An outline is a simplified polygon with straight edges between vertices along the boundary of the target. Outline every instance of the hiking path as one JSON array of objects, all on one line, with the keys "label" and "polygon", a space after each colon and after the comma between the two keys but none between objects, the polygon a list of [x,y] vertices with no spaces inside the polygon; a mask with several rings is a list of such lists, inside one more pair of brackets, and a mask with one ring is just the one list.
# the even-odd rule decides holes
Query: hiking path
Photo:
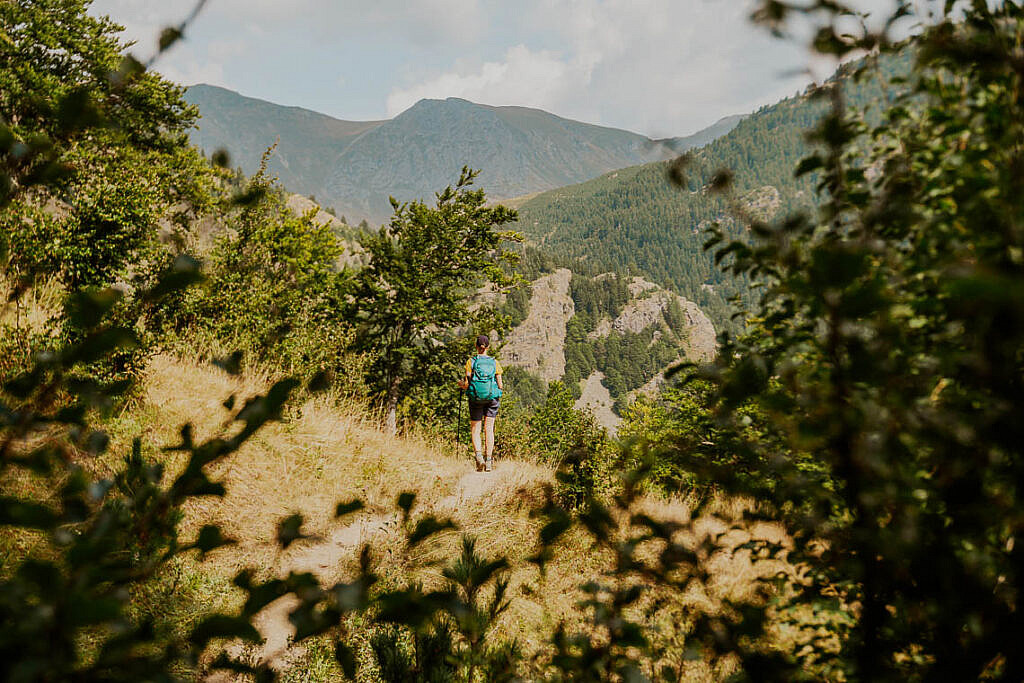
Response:
[{"label": "hiking path", "polygon": [[[343,560],[359,551],[365,544],[380,541],[383,537],[402,532],[398,513],[386,514],[363,514],[354,521],[339,525],[317,540],[312,540],[276,568],[277,575],[283,577],[292,572],[311,572],[324,585],[338,579],[337,571]],[[264,640],[254,657],[260,662],[268,664],[276,670],[283,670],[291,659],[301,651],[291,643],[296,630],[288,616],[300,604],[294,595],[287,595],[271,603],[255,616],[254,624]],[[441,517],[458,517],[461,509],[467,504],[481,499],[496,488],[513,483],[519,473],[520,464],[512,461],[499,462],[492,473],[469,471],[458,480],[452,493],[433,506],[430,512]],[[233,655],[241,654],[241,648],[236,646]]]}]

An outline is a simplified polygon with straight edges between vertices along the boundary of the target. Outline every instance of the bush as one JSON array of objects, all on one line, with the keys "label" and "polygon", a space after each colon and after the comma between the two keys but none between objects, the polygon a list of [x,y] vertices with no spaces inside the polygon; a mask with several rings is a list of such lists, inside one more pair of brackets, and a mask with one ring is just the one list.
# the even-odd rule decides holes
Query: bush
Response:
[{"label": "bush", "polygon": [[[827,84],[820,92],[833,106],[811,134],[820,151],[801,163],[797,174],[818,173],[822,202],[817,216],[798,215],[770,224],[751,219],[752,241],[715,247],[727,270],[766,281],[750,335],[722,346],[718,364],[701,372],[715,387],[705,417],[735,441],[737,465],[750,476],[719,478],[726,492],[757,498],[760,513],[784,523],[795,544],[789,558],[802,563],[801,576],[787,583],[778,608],[790,628],[800,629],[808,614],[829,615],[815,635],[808,632],[774,668],[766,669],[764,649],[742,646],[765,625],[765,605],[751,602],[736,625],[715,630],[709,620],[705,644],[725,654],[740,653],[747,675],[788,681],[798,670],[816,677],[849,680],[1018,680],[1024,671],[1024,659],[1016,645],[1024,635],[1020,595],[1020,482],[1024,480],[1024,433],[1019,408],[1024,402],[1024,234],[1021,230],[1024,121],[1019,112],[1022,77],[1016,47],[1024,34],[1024,9],[1017,3],[971,3],[962,21],[947,12],[918,38],[912,94],[897,101],[866,142],[863,119],[846,111],[841,81]],[[816,37],[815,48],[841,57],[861,47],[888,46],[886,35],[840,36],[826,23]],[[764,3],[762,17],[773,22],[786,13],[786,3]],[[765,416],[760,434],[747,430],[748,406]],[[685,431],[677,439],[681,451],[689,444]]]},{"label": "bush", "polygon": [[287,208],[282,194],[260,169],[240,196],[248,198],[239,208],[225,207],[228,212],[226,224],[209,257],[208,277],[204,285],[163,311],[163,322],[170,332],[180,338],[208,334],[222,347],[241,350],[245,356],[287,374],[294,374],[308,379],[319,372],[329,372],[341,379],[348,394],[366,395],[357,376],[364,366],[360,356],[350,351],[355,329],[341,314],[351,288],[350,274],[337,266],[343,247],[329,226],[316,223],[314,209],[298,217]]},{"label": "bush", "polygon": [[[105,451],[110,441],[104,431],[92,429],[85,419],[92,411],[107,412],[120,389],[73,376],[74,369],[135,341],[131,330],[105,323],[105,313],[118,303],[116,293],[79,294],[73,308],[93,312],[95,322],[79,343],[36,354],[32,369],[5,383],[0,394],[0,441],[4,454],[0,484],[0,526],[5,544],[15,540],[24,550],[0,569],[0,672],[5,680],[136,680],[156,677],[180,667],[192,669],[213,637],[236,636],[251,640],[259,637],[244,616],[208,613],[186,634],[170,632],[132,601],[179,556],[196,550],[201,556],[229,542],[215,526],[206,525],[190,543],[177,536],[182,506],[202,496],[223,495],[223,487],[210,481],[202,468],[233,453],[265,423],[277,417],[294,384],[287,382],[276,385],[267,396],[254,398],[235,413],[241,428],[236,434],[194,443],[190,426],[182,427],[182,443],[174,448],[188,454],[188,464],[169,486],[164,483],[164,467],[142,458],[142,441],[136,438],[121,470],[109,479],[93,479],[79,461]],[[37,496],[39,489],[49,489],[53,495]]]}]

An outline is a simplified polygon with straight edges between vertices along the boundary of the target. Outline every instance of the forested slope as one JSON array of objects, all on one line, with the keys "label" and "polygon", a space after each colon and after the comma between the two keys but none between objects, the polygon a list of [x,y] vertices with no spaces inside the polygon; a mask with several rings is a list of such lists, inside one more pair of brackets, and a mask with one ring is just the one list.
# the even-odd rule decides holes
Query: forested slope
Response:
[{"label": "forested slope", "polygon": [[[793,170],[810,149],[805,133],[816,125],[828,103],[806,93],[758,110],[725,135],[693,153],[682,187],[672,183],[668,177],[672,162],[659,162],[622,169],[583,183],[546,192],[521,205],[520,229],[534,243],[572,266],[594,274],[608,270],[622,270],[642,275],[697,302],[719,328],[728,324],[730,296],[749,293],[749,282],[724,275],[704,251],[705,229],[718,220],[729,235],[740,236],[745,226],[730,219],[733,200],[758,215],[786,214],[814,202],[814,174],[796,178]],[[892,79],[909,71],[911,56],[906,52],[880,60],[878,67],[856,81],[847,77],[845,92],[850,105],[880,107],[893,98],[900,87]],[[733,197],[706,191],[713,176],[723,168],[733,172]],[[840,71],[848,75],[852,67]]]}]

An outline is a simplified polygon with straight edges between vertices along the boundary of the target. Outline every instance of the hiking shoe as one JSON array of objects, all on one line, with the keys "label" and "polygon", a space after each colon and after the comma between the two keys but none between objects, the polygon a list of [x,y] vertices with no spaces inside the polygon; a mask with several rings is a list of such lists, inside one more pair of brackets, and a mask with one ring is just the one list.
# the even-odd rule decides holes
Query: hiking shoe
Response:
[{"label": "hiking shoe", "polygon": [[485,463],[485,471],[488,472],[492,472],[493,466],[493,460],[489,458],[488,458]]},{"label": "hiking shoe", "polygon": [[485,467],[485,461],[480,454],[475,455],[476,465],[476,472],[480,472],[484,471]]}]

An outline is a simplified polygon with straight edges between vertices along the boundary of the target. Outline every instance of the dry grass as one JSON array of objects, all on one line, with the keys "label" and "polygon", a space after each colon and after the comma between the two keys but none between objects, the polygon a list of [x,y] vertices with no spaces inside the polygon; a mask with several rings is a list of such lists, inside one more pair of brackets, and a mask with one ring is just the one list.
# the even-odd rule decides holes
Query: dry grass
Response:
[{"label": "dry grass", "polygon": [[[292,569],[316,571],[325,580],[340,578],[354,569],[357,547],[370,542],[386,582],[400,584],[414,577],[428,583],[441,581],[438,567],[431,562],[443,562],[456,554],[462,532],[476,536],[478,551],[488,557],[508,556],[514,568],[511,574],[512,606],[500,623],[497,636],[516,639],[528,655],[544,651],[547,638],[559,621],[583,628],[584,618],[577,606],[580,583],[601,578],[611,565],[608,554],[596,550],[584,532],[570,531],[543,577],[524,559],[534,552],[539,522],[528,514],[541,497],[540,489],[555,478],[550,468],[523,461],[500,462],[492,475],[475,475],[469,454],[415,433],[390,438],[380,429],[378,417],[328,394],[289,408],[285,422],[270,424],[232,457],[210,468],[211,478],[226,483],[226,497],[193,502],[187,509],[182,532],[187,539],[203,524],[218,523],[239,544],[216,552],[202,565],[189,559],[173,570],[179,573],[167,603],[189,601],[188,621],[204,608],[228,606],[240,596],[231,592],[228,581],[241,567],[254,567],[265,575],[281,575]],[[160,450],[178,442],[180,426],[192,422],[197,440],[235,430],[223,401],[234,395],[238,404],[267,390],[274,378],[253,370],[236,378],[195,359],[161,355],[151,358],[140,392],[108,426],[114,439],[107,455],[87,463],[104,476],[115,473],[133,438],[141,436],[147,456],[164,461],[171,479],[184,464],[183,455]],[[713,578],[706,587],[678,596],[678,614],[694,607],[718,611],[723,601],[752,597],[761,577],[793,570],[784,559],[754,562],[749,550],[735,550],[753,537],[784,545],[788,542],[778,525],[742,522],[751,501],[717,500],[691,521],[692,500],[642,500],[639,510],[657,519],[685,525],[678,539],[697,549],[708,537],[719,537],[726,548],[704,558]],[[405,555],[394,510],[395,498],[404,490],[417,493],[415,513],[451,517],[460,529],[429,542],[414,558]],[[28,290],[19,307],[0,307],[0,323],[42,333],[61,308],[61,289],[43,284]],[[278,521],[297,511],[306,519],[304,531],[317,537],[281,552],[274,540]],[[337,502],[360,497],[368,507],[347,531],[332,515]],[[728,671],[695,661],[685,670],[686,681],[719,681]],[[2,544],[5,553],[22,557],[37,540],[31,533]],[[31,481],[17,482],[8,477],[2,484],[43,496],[53,493]],[[685,636],[686,622],[669,624]],[[780,642],[796,637],[779,630]]]},{"label": "dry grass", "polygon": [[[417,511],[451,508],[457,520],[483,501],[466,501],[458,483],[470,469],[469,458],[457,456],[450,446],[433,443],[415,435],[387,436],[370,415],[354,406],[336,406],[330,397],[312,399],[289,411],[286,421],[266,426],[235,455],[211,468],[211,478],[225,482],[227,494],[222,500],[197,502],[188,509],[184,525],[186,531],[214,521],[240,542],[230,554],[235,562],[268,568],[281,561],[274,542],[277,521],[290,514],[301,513],[306,520],[305,532],[325,536],[334,528],[333,511],[339,501],[361,498],[372,515],[392,511],[398,494],[407,490],[417,493]],[[234,378],[212,367],[159,355],[151,361],[140,401],[127,412],[113,452],[123,451],[134,430],[143,429],[147,442],[166,446],[176,442],[181,424],[192,422],[197,440],[231,430],[230,413],[222,404],[231,395],[239,402],[265,391],[272,379],[256,373]],[[517,490],[551,478],[550,472],[534,465],[520,463],[514,468],[498,468],[497,483],[489,488],[485,499],[494,503],[513,498]],[[181,457],[166,455],[171,473],[184,464]]]},{"label": "dry grass", "polygon": [[61,312],[64,290],[55,282],[40,281],[24,290],[15,302],[10,302],[11,296],[17,286],[7,278],[0,275],[0,322],[0,326],[7,325],[31,333],[39,333],[48,330],[50,322]]},{"label": "dry grass", "polygon": [[[553,471],[533,463],[503,461],[490,476],[473,472],[469,454],[413,434],[390,438],[379,427],[379,420],[353,405],[339,405],[336,399],[325,395],[289,409],[286,421],[269,425],[232,457],[211,467],[211,479],[224,481],[228,494],[222,499],[206,499],[189,504],[183,526],[186,539],[203,524],[216,522],[239,544],[216,552],[204,563],[189,569],[208,579],[209,590],[223,590],[241,567],[254,567],[265,575],[282,575],[293,569],[315,571],[324,581],[341,578],[355,569],[356,550],[364,541],[370,543],[386,583],[400,584],[414,577],[429,583],[441,580],[437,563],[455,556],[462,532],[478,537],[477,550],[488,557],[507,555],[514,567],[511,576],[512,606],[500,624],[498,636],[516,638],[528,656],[545,650],[548,636],[560,621],[581,628],[585,621],[577,606],[580,583],[601,578],[610,566],[608,554],[595,550],[590,538],[580,531],[569,532],[544,577],[523,560],[534,552],[539,522],[527,513],[541,497],[540,489],[553,481]],[[113,443],[109,455],[95,466],[113,471],[135,435],[143,438],[148,456],[163,459],[171,477],[184,465],[183,456],[159,450],[178,441],[181,424],[192,422],[197,440],[231,431],[230,413],[222,403],[231,395],[239,402],[265,391],[274,379],[256,372],[233,377],[205,363],[163,355],[151,359],[141,393],[111,425]],[[750,501],[721,500],[705,507],[701,518],[691,521],[691,500],[642,500],[641,511],[657,519],[682,523],[679,539],[695,549],[708,537],[719,536],[727,548],[705,558],[713,577],[705,590],[692,590],[678,597],[679,615],[694,607],[715,612],[725,600],[752,596],[759,578],[789,569],[783,560],[755,563],[748,550],[730,551],[753,537],[784,544],[787,540],[777,526],[741,522]],[[403,490],[417,493],[416,513],[452,517],[460,531],[440,536],[412,557],[405,555],[393,502]],[[281,552],[274,540],[278,521],[296,511],[306,518],[305,532],[318,537]],[[337,502],[360,497],[368,508],[346,527],[332,517]],[[697,661],[686,668],[686,681],[718,681],[725,672]],[[210,595],[210,603],[223,605],[227,595]],[[670,626],[684,636],[687,624],[678,621]]]}]

